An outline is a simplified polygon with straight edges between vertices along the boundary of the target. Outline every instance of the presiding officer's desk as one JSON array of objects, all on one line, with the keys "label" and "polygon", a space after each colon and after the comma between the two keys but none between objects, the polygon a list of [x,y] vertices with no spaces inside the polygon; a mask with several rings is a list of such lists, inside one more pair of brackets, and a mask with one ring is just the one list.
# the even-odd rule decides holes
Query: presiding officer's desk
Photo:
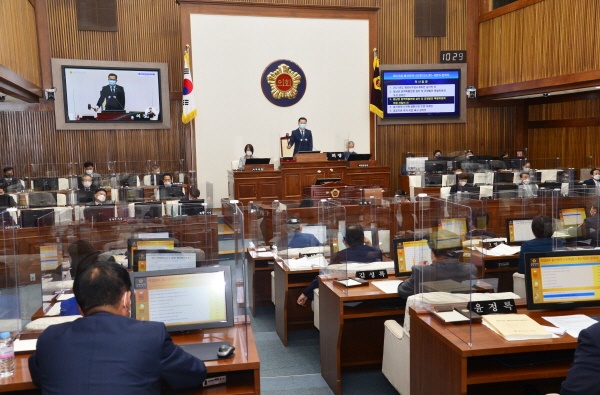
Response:
[{"label": "presiding officer's desk", "polygon": [[[226,376],[226,383],[210,387],[176,391],[177,394],[260,394],[260,363],[251,327],[243,324],[227,328],[209,329],[182,334],[172,334],[173,341],[179,345],[192,344],[200,342],[212,342],[227,341],[236,347],[234,357],[229,359],[205,361],[209,377]],[[12,377],[0,379],[0,392],[5,392],[31,394],[40,394],[39,390],[32,382],[28,366],[29,353],[15,355],[16,370]]]},{"label": "presiding officer's desk", "polygon": [[[560,337],[550,339],[518,341],[507,341],[480,323],[460,325],[444,324],[427,312],[410,307],[410,363],[412,395],[446,394],[450,395],[467,394],[509,394],[523,393],[523,386],[528,383],[533,384],[542,393],[559,392],[561,383],[572,363],[572,354],[577,345],[577,339],[566,334]],[[590,316],[600,315],[600,308],[590,308],[575,310],[543,311],[528,311],[523,307],[519,307],[517,313],[528,315],[540,324],[550,325],[540,317],[574,314],[584,314]],[[509,355],[525,357],[531,353],[540,353],[537,363],[527,366],[510,366],[506,363],[502,363],[496,358]],[[562,356],[567,356],[564,360],[557,358],[556,351]]]},{"label": "presiding officer's desk", "polygon": [[[384,322],[388,319],[402,320],[405,310],[393,302],[399,301],[397,293],[386,294],[371,283],[366,286],[360,286],[352,288],[346,288],[338,284],[333,280],[325,280],[319,276],[320,353],[321,369],[322,376],[335,394],[342,394],[341,371],[343,367],[377,364],[381,364],[383,355]],[[348,302],[361,302],[353,307],[344,304]]]}]

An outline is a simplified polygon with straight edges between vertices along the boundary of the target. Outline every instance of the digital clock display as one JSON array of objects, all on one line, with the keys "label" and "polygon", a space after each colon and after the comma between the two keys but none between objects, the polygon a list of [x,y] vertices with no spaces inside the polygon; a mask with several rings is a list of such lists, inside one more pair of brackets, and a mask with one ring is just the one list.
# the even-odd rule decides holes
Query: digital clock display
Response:
[{"label": "digital clock display", "polygon": [[464,50],[459,50],[455,51],[440,51],[440,63],[466,63],[466,51]]}]

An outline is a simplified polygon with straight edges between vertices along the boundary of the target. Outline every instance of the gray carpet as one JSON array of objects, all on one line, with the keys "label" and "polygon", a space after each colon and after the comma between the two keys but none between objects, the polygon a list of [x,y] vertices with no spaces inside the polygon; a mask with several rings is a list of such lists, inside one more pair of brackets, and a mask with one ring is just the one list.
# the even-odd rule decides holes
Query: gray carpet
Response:
[{"label": "gray carpet", "polygon": [[[289,332],[288,347],[284,347],[275,331],[275,317],[274,306],[257,308],[256,317],[251,317],[251,323],[261,363],[261,394],[276,395],[289,391],[293,391],[295,395],[317,395],[333,393],[321,376],[320,363],[319,332],[315,329]],[[380,369],[371,370],[342,372],[342,392],[349,395],[360,394],[396,395],[398,394],[383,375]]]}]

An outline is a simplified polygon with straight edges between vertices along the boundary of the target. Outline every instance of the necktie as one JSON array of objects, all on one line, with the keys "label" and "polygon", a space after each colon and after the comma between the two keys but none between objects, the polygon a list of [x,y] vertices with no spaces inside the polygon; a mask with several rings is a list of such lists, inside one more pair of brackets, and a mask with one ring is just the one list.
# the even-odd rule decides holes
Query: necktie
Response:
[{"label": "necktie", "polygon": [[111,90],[114,95],[115,92],[115,88],[113,87],[111,87]]}]

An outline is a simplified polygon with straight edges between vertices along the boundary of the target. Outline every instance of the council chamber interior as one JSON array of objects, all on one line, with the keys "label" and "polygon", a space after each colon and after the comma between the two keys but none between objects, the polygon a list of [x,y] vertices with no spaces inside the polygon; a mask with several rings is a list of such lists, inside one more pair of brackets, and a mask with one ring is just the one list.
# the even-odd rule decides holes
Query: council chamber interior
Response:
[{"label": "council chamber interior", "polygon": [[[599,158],[600,74],[594,1],[527,0],[329,1],[251,2],[187,0],[118,0],[109,4],[71,0],[8,0],[0,3],[5,51],[0,51],[0,139],[2,248],[0,262],[0,330],[18,338],[15,376],[0,380],[0,392],[41,393],[32,382],[26,363],[38,337],[47,326],[82,318],[77,310],[66,311],[78,265],[89,256],[123,265],[134,280],[132,318],[164,322],[175,343],[206,361],[209,385],[188,393],[273,393],[296,384],[292,378],[315,374],[297,390],[345,393],[455,394],[558,393],[574,359],[579,331],[599,320],[600,293],[595,278],[600,258],[600,162]],[[290,145],[303,120],[312,133],[310,150],[295,152]],[[313,340],[310,363],[298,348],[304,335]],[[225,360],[216,354],[220,344],[235,345],[234,356]],[[508,323],[532,332],[521,336],[501,325]],[[196,117],[189,123],[190,94],[195,102]],[[125,91],[111,90],[107,78]]]}]

